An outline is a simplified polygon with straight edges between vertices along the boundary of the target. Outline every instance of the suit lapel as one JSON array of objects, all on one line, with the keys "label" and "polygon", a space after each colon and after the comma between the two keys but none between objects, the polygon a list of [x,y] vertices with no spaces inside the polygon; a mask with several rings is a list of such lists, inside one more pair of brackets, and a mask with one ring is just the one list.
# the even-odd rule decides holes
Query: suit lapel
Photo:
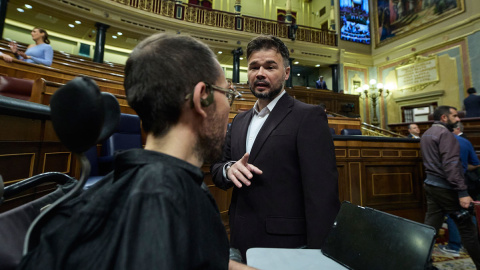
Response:
[{"label": "suit lapel", "polygon": [[[262,147],[276,126],[281,123],[286,116],[291,112],[291,108],[293,105],[293,99],[286,92],[280,99],[268,117],[266,121],[260,130],[256,138],[251,150],[250,154],[249,163],[253,163],[253,162],[259,153]],[[246,136],[244,141],[246,141]]]},{"label": "suit lapel", "polygon": [[247,111],[242,119],[238,119],[240,120],[238,124],[238,133],[232,133],[235,134],[240,134],[239,139],[235,141],[236,146],[232,148],[234,149],[238,149],[240,151],[237,153],[233,153],[233,157],[239,156],[242,157],[246,152],[246,141],[248,129],[251,120],[253,115],[253,109]]}]

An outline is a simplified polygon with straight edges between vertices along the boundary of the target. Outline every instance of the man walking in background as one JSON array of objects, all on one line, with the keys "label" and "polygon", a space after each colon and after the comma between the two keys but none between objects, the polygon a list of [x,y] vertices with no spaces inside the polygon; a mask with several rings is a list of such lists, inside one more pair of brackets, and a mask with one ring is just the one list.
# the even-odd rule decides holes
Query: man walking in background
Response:
[{"label": "man walking in background", "polygon": [[434,112],[434,124],[423,135],[420,142],[426,176],[424,183],[427,202],[427,211],[425,219],[425,224],[432,226],[436,229],[437,233],[443,222],[445,214],[450,214],[457,226],[459,230],[463,244],[478,269],[480,269],[480,244],[478,240],[478,236],[477,229],[469,215],[466,217],[457,214],[468,208],[473,201],[468,193],[464,178],[462,166],[460,159],[460,148],[457,140],[452,132],[455,124],[460,121],[456,108],[449,106],[440,106]]}]

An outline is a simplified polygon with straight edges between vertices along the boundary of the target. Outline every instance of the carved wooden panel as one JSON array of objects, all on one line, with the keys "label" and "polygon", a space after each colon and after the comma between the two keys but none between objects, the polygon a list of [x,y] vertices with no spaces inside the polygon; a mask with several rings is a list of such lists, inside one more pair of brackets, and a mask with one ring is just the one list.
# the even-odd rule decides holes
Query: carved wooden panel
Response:
[{"label": "carved wooden panel", "polygon": [[411,207],[415,205],[420,206],[422,198],[421,191],[421,186],[423,181],[418,163],[401,163],[389,164],[385,162],[380,162],[376,163],[365,163],[366,189],[366,198],[365,205],[376,208],[385,209],[394,208],[398,209]]},{"label": "carved wooden panel", "polygon": [[347,177],[349,172],[348,169],[347,163],[343,162],[337,162],[338,180],[339,199],[341,202],[344,201],[351,201],[350,190],[350,185],[348,180],[349,178]]},{"label": "carved wooden panel", "polygon": [[50,153],[44,153],[43,173],[44,172],[55,172],[68,173],[70,172],[70,168],[72,156],[71,152],[52,152]]},{"label": "carved wooden panel", "polygon": [[381,157],[381,150],[377,149],[362,149],[361,152],[362,157],[377,157],[377,158]]},{"label": "carved wooden panel", "polygon": [[385,157],[400,157],[400,151],[396,150],[382,150],[382,156]]},{"label": "carved wooden panel", "polygon": [[37,155],[36,153],[28,152],[23,153],[5,154],[0,154],[0,174],[3,178],[4,183],[7,185],[27,178],[33,176],[34,167]]},{"label": "carved wooden panel", "polygon": [[348,174],[349,181],[350,197],[350,201],[355,204],[362,205],[363,205],[363,200],[362,179],[362,174],[361,163],[359,162],[349,162],[351,163],[348,163],[349,176]]},{"label": "carved wooden panel", "polygon": [[339,157],[343,158],[347,157],[347,156],[346,152],[347,153],[346,149],[338,149],[336,147],[335,151],[335,154],[338,159]]},{"label": "carved wooden panel", "polygon": [[348,149],[348,154],[349,152],[348,156],[351,157],[360,157],[360,150],[358,149]]},{"label": "carved wooden panel", "polygon": [[40,140],[42,135],[42,121],[40,120],[21,118],[11,116],[1,115],[0,116],[0,134],[0,141],[16,141],[20,140],[27,141],[33,141]]}]

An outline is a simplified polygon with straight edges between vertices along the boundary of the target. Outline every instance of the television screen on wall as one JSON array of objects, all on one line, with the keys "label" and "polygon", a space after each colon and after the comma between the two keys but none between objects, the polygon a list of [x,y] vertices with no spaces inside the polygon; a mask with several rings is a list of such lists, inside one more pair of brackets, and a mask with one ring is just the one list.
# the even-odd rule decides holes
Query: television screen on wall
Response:
[{"label": "television screen on wall", "polygon": [[369,5],[368,0],[339,0],[340,2],[339,9],[340,7],[340,38],[347,41],[356,42],[366,44],[370,44],[370,30],[369,9]]}]

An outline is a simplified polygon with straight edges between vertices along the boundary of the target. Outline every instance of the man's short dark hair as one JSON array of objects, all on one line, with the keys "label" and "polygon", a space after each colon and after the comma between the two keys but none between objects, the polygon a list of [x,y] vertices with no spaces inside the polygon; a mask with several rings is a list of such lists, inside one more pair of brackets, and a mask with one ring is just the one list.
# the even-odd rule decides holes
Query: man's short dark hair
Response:
[{"label": "man's short dark hair", "polygon": [[468,88],[467,91],[468,94],[472,94],[476,93],[476,89],[472,87],[470,88]]},{"label": "man's short dark hair", "polygon": [[450,106],[440,106],[435,109],[433,116],[434,121],[440,121],[442,115],[447,115],[447,116],[451,114],[450,109],[458,110],[454,107]]},{"label": "man's short dark hair", "polygon": [[255,38],[248,43],[247,48],[247,59],[249,59],[252,53],[257,51],[264,50],[273,49],[280,53],[283,59],[284,65],[285,68],[289,66],[289,51],[286,45],[278,38],[274,36],[270,35],[262,35]]},{"label": "man's short dark hair", "polygon": [[155,136],[159,136],[167,132],[170,127],[178,122],[186,95],[192,91],[197,83],[202,81],[214,84],[222,72],[218,65],[215,54],[203,43],[187,36],[157,34],[151,36],[139,43],[129,56],[125,68],[125,76],[124,85],[128,103],[136,112],[142,120],[142,126],[145,132],[152,132]]},{"label": "man's short dark hair", "polygon": [[464,127],[462,123],[461,122],[457,122],[454,127],[455,128],[459,128],[459,129],[462,133],[464,131]]},{"label": "man's short dark hair", "polygon": [[409,131],[412,127],[412,125],[416,125],[419,126],[417,124],[413,123],[412,123],[408,125],[408,129]]}]

